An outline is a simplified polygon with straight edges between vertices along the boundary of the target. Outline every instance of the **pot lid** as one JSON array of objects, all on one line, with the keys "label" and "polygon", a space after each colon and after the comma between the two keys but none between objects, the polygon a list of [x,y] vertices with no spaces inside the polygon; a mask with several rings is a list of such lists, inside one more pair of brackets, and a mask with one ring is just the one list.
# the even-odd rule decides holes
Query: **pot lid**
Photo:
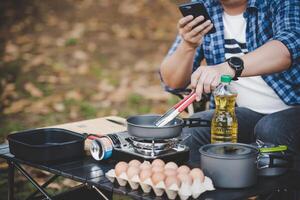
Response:
[{"label": "pot lid", "polygon": [[216,144],[211,144],[205,145],[200,148],[200,153],[209,157],[219,158],[224,159],[238,159],[247,158],[255,156],[257,156],[259,152],[258,148],[255,147],[251,145],[238,143],[218,143]]}]

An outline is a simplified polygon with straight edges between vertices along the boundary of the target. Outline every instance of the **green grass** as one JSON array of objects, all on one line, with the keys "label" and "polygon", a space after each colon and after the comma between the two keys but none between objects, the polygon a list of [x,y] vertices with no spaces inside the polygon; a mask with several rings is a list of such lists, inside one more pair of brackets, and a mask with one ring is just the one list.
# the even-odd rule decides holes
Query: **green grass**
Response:
[{"label": "green grass", "polygon": [[129,105],[129,106],[134,107],[139,104],[141,104],[141,103],[144,99],[141,95],[134,93],[132,93],[128,95],[128,99],[127,101]]},{"label": "green grass", "polygon": [[65,42],[65,46],[74,46],[78,44],[78,39],[74,38],[68,38]]},{"label": "green grass", "polygon": [[19,121],[7,120],[0,119],[2,124],[0,130],[0,144],[3,143],[6,137],[9,133],[26,129],[26,125]]},{"label": "green grass", "polygon": [[92,118],[97,116],[97,109],[92,105],[89,102],[85,101],[77,101],[73,99],[68,99],[64,100],[64,105],[66,106],[67,110],[68,111],[72,105],[73,106],[79,107],[80,115],[85,118]]},{"label": "green grass", "polygon": [[177,103],[179,103],[177,102],[181,99],[180,98],[176,96],[172,96],[167,100],[167,104],[170,106],[172,106],[176,104]]},{"label": "green grass", "polygon": [[91,71],[92,75],[96,77],[97,79],[101,79],[103,76],[103,71],[101,67],[101,65],[97,64],[92,64],[91,67]]},{"label": "green grass", "polygon": [[92,105],[87,102],[80,102],[79,107],[80,105],[80,111],[83,117],[86,118],[91,118],[96,117],[97,113],[97,112],[96,108],[92,106]]}]

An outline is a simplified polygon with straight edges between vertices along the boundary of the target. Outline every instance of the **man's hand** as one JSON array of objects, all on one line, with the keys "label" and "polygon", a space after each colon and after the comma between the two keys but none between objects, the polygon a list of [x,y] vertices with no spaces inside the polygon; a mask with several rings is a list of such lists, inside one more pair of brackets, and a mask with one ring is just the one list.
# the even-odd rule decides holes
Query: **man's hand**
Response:
[{"label": "man's hand", "polygon": [[[194,19],[192,15],[190,15],[180,19],[178,22],[178,27],[179,33],[183,39],[183,40],[189,47],[196,48],[202,43],[203,37],[206,34],[210,31],[213,26],[213,25],[210,20],[203,22],[205,17],[201,16],[200,16]],[[202,23],[200,25],[196,26],[198,23]]]},{"label": "man's hand", "polygon": [[192,74],[191,79],[191,85],[193,89],[195,89],[197,96],[196,100],[200,102],[203,93],[210,93],[219,85],[221,76],[224,75],[229,75],[233,77],[234,77],[235,73],[233,69],[229,67],[230,66],[226,63],[222,63],[222,64],[215,66],[201,66]]}]

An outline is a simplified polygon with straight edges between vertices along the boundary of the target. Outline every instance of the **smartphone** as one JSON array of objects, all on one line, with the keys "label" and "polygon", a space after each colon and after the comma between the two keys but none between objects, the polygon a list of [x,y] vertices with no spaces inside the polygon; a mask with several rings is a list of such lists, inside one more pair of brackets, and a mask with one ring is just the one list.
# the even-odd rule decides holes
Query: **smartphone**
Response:
[{"label": "smartphone", "polygon": [[[202,15],[203,17],[204,15],[204,21],[200,22],[199,24],[195,25],[195,27],[199,25],[207,20],[211,20],[212,23],[212,21],[203,3],[198,2],[195,2],[191,3],[187,3],[179,5],[179,9],[182,14],[184,17],[190,15],[191,15],[195,18]],[[213,25],[213,27],[207,34],[215,33],[216,31],[215,27]]]}]

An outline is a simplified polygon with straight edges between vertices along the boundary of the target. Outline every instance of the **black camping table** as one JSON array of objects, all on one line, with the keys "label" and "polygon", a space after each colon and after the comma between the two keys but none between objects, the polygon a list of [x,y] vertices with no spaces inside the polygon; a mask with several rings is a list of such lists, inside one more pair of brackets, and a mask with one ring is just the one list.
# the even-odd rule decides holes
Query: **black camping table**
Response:
[{"label": "black camping table", "polygon": [[[19,159],[17,158],[9,152],[9,148],[7,144],[0,145],[0,157],[6,160],[9,166],[8,173],[8,200],[14,200],[14,178],[15,170],[17,170],[29,180],[35,187],[37,191],[30,195],[27,199],[38,199],[37,196],[38,193],[42,194],[39,199],[46,199],[53,200],[58,198],[51,196],[46,192],[45,188],[59,176],[72,179],[81,183],[91,191],[95,192],[94,199],[112,199],[113,194],[123,195],[129,198],[150,200],[155,199],[160,200],[168,198],[164,195],[163,197],[155,197],[153,193],[145,194],[140,190],[133,191],[128,187],[120,187],[117,183],[113,184],[105,177],[105,173],[114,167],[114,163],[110,161],[94,161],[90,155],[78,160],[53,164],[38,164]],[[244,199],[255,196],[260,196],[256,199],[286,199],[284,200],[300,199],[300,170],[291,170],[284,175],[276,177],[260,177],[258,183],[254,186],[250,188],[240,189],[216,189],[218,190],[203,193],[198,199],[215,200],[219,199],[223,200]],[[23,166],[25,165],[52,173],[53,174],[43,185],[39,185]],[[83,194],[83,192],[79,192],[74,190],[74,194]],[[92,197],[88,197],[84,199],[92,200]],[[76,198],[72,197],[71,199],[75,200]],[[82,197],[78,197],[78,199],[82,199]],[[61,198],[65,200],[66,198]]]}]

